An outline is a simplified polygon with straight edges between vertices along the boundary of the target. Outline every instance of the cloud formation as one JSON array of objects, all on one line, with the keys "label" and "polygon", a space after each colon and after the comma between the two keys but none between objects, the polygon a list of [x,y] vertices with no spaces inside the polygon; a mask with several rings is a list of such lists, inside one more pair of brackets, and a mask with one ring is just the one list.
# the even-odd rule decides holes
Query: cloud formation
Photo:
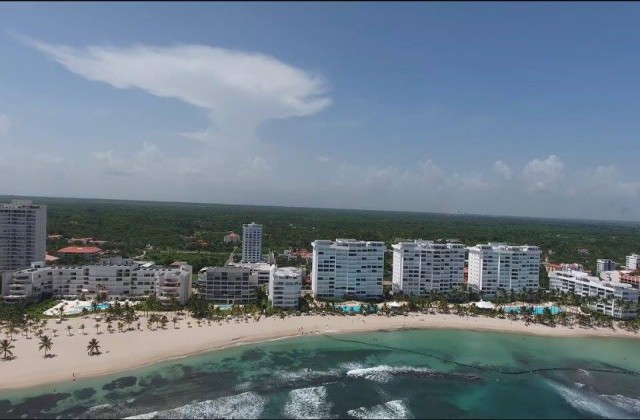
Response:
[{"label": "cloud formation", "polygon": [[527,163],[523,170],[523,178],[531,192],[548,192],[553,191],[563,175],[564,165],[560,158],[555,155],[551,155],[544,160],[534,159]]}]

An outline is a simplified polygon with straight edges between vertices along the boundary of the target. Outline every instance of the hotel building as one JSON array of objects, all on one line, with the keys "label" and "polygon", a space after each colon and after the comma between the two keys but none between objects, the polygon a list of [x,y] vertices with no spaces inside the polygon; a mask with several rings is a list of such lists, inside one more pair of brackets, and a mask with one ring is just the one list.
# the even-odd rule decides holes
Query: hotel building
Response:
[{"label": "hotel building", "polygon": [[291,309],[297,309],[301,295],[302,279],[302,271],[300,268],[290,267],[278,268],[272,264],[270,272],[270,278],[268,290],[269,301],[276,307]]},{"label": "hotel building", "polygon": [[206,267],[200,270],[198,275],[199,293],[203,295],[206,300],[218,304],[245,304],[257,301],[258,281],[257,276],[253,275],[251,269],[245,267],[235,266],[225,266],[223,267]]},{"label": "hotel building", "polygon": [[468,248],[468,285],[481,292],[483,297],[490,299],[496,296],[498,290],[520,292],[526,289],[538,289],[539,285],[540,256],[541,252],[537,246],[514,246],[501,243],[487,243]]},{"label": "hotel building", "polygon": [[262,261],[262,246],[263,226],[255,223],[251,223],[249,224],[243,224],[242,258],[242,262],[247,263],[257,263]]},{"label": "hotel building", "polygon": [[36,299],[45,294],[67,298],[75,298],[85,295],[93,295],[104,292],[108,297],[135,298],[145,298],[154,294],[161,300],[170,300],[172,296],[183,305],[191,295],[191,266],[186,264],[175,267],[156,266],[153,262],[143,262],[117,257],[102,260],[98,263],[88,265],[66,266],[46,266],[41,262],[32,263],[32,268],[2,273],[2,294],[5,302],[14,302],[32,298]]},{"label": "hotel building", "polygon": [[370,241],[360,241],[353,239],[336,239],[336,241],[324,240],[317,240],[313,242],[312,289],[316,297],[326,299],[342,299],[348,297],[360,299],[377,299],[383,296],[384,253],[386,248],[384,242]]},{"label": "hotel building", "polygon": [[588,304],[589,309],[615,318],[628,319],[637,317],[637,305],[640,294],[640,290],[634,288],[629,284],[612,281],[603,281],[596,277],[587,275],[581,272],[554,271],[549,273],[550,284],[550,288],[558,290],[562,292],[575,294],[585,297],[599,297],[599,301]]},{"label": "hotel building", "polygon": [[32,262],[45,260],[46,248],[46,233],[47,211],[45,205],[34,205],[31,200],[13,200],[9,203],[0,204],[0,273],[30,267]]},{"label": "hotel building", "polygon": [[612,271],[616,269],[616,263],[610,259],[597,259],[597,267],[596,274],[599,274],[600,272],[607,271]]},{"label": "hotel building", "polygon": [[640,269],[640,255],[636,254],[632,254],[626,257],[626,268],[629,270],[636,270]]},{"label": "hotel building", "polygon": [[416,240],[412,242],[402,242],[392,245],[393,253],[393,292],[417,296],[424,295],[430,292],[440,292],[445,293],[453,289],[461,287],[464,281],[464,266],[466,249],[464,245],[457,243],[435,243],[431,241]]}]

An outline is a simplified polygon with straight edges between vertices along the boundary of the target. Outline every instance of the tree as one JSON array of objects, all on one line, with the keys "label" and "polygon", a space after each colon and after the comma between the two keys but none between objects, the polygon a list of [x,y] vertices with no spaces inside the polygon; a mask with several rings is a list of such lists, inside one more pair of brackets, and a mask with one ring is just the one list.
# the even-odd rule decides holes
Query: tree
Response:
[{"label": "tree", "polygon": [[177,322],[179,321],[179,318],[175,317],[174,317],[173,316],[172,321],[174,325],[174,329],[177,329],[176,324],[177,326]]},{"label": "tree", "polygon": [[44,350],[45,358],[49,357],[48,353],[51,349],[53,345],[52,341],[48,336],[44,335],[40,337],[39,350]]},{"label": "tree", "polygon": [[3,354],[3,360],[9,360],[14,357],[13,356],[13,352],[10,350],[15,347],[11,342],[11,341],[7,339],[3,339],[1,340],[0,341],[0,350]]},{"label": "tree", "polygon": [[94,337],[93,340],[92,338],[87,346],[87,348],[88,354],[91,356],[100,354],[100,348],[98,340],[97,341]]},{"label": "tree", "polygon": [[71,325],[67,325],[68,335],[71,336],[71,332],[73,328]]},{"label": "tree", "polygon": [[96,334],[100,335],[98,334],[100,334],[99,330],[100,326],[100,323],[97,323],[95,324]]},{"label": "tree", "polygon": [[85,331],[84,333],[86,327],[85,326],[84,324],[81,324],[79,328],[82,330],[83,335],[86,335]]},{"label": "tree", "polygon": [[118,322],[117,325],[118,331],[121,332],[122,332],[123,326],[124,328],[124,323],[122,322]]}]

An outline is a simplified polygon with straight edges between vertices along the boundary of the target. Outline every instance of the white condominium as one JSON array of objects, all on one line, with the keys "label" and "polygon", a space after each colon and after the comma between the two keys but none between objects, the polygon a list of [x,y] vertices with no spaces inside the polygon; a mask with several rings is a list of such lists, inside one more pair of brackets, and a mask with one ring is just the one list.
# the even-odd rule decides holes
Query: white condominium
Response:
[{"label": "white condominium", "polygon": [[249,263],[256,263],[262,261],[262,244],[263,226],[255,223],[251,223],[249,224],[243,224],[242,258],[242,262]]},{"label": "white condominium", "polygon": [[274,307],[293,309],[297,309],[301,295],[302,277],[302,270],[299,268],[291,267],[277,268],[273,264],[270,271],[270,278],[268,292],[269,300]]},{"label": "white condominium", "polygon": [[12,302],[30,298],[37,298],[44,294],[71,298],[103,292],[109,297],[142,298],[155,294],[159,300],[170,300],[172,296],[183,305],[191,295],[192,269],[190,265],[184,264],[177,267],[156,266],[153,262],[141,262],[118,258],[103,259],[100,263],[88,265],[68,266],[44,266],[43,262],[32,263],[32,268],[2,273],[2,293],[5,301]]},{"label": "white condominium", "polygon": [[206,300],[219,304],[245,304],[253,302],[257,300],[258,283],[257,276],[252,275],[251,269],[245,267],[226,266],[222,267],[206,267],[200,270],[198,275],[199,293],[203,295]]},{"label": "white condominium", "polygon": [[464,245],[457,243],[435,243],[431,241],[416,240],[412,242],[402,242],[392,245],[393,251],[393,291],[417,296],[432,292],[446,292],[462,286],[464,281],[464,265],[466,249]]},{"label": "white condominium", "polygon": [[46,206],[42,205],[34,205],[31,200],[13,200],[8,204],[0,204],[0,272],[8,271],[30,267],[32,262],[45,261],[46,249],[46,221],[47,217]]},{"label": "white condominium", "polygon": [[612,271],[616,269],[616,263],[610,259],[598,259],[597,262],[597,273],[599,273],[603,271]]},{"label": "white condominium", "polygon": [[329,299],[341,299],[348,296],[360,299],[374,299],[382,297],[383,291],[384,258],[385,246],[384,242],[370,241],[358,241],[354,239],[336,239],[336,241],[324,240],[317,240],[312,243],[313,249],[312,287],[315,297]]},{"label": "white condominium", "polygon": [[483,297],[491,298],[495,296],[499,290],[520,292],[526,289],[538,289],[539,283],[540,256],[541,252],[537,246],[513,246],[502,243],[489,243],[467,248],[469,252],[468,261],[468,285],[483,293]]},{"label": "white condominium", "polygon": [[635,270],[640,269],[640,255],[634,253],[626,257],[626,268],[629,270]]},{"label": "white condominium", "polygon": [[583,297],[596,297],[601,298],[597,301],[588,303],[589,309],[610,316],[617,318],[635,318],[637,315],[637,305],[640,294],[640,290],[633,288],[632,285],[613,281],[602,281],[598,277],[590,276],[585,273],[579,272],[554,271],[549,273],[550,284],[550,288],[558,290],[567,293],[571,293],[579,295]]}]

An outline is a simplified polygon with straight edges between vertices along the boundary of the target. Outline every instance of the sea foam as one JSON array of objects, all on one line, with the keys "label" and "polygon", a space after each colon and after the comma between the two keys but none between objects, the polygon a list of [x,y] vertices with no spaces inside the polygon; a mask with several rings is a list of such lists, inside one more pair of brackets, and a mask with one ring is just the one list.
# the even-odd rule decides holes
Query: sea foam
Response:
[{"label": "sea foam", "polygon": [[289,398],[283,409],[283,414],[290,418],[301,418],[305,419],[314,418],[327,418],[331,417],[330,412],[332,404],[327,402],[327,389],[323,386],[315,387],[296,389],[289,392]]},{"label": "sea foam", "polygon": [[361,407],[357,409],[350,410],[346,413],[352,417],[360,419],[399,419],[412,418],[412,414],[407,405],[403,400],[393,400],[381,405],[377,405],[370,407]]},{"label": "sea foam", "polygon": [[555,382],[547,381],[548,385],[551,387],[569,404],[580,411],[606,418],[631,418],[625,413],[616,407],[609,404],[604,400],[595,395],[590,395],[570,388]]},{"label": "sea foam", "polygon": [[258,418],[262,413],[267,402],[266,398],[251,392],[246,392],[241,394],[189,404],[169,410],[159,411],[128,417],[128,419],[135,419],[172,418],[185,419],[196,418],[200,419],[211,418],[239,419]]}]

